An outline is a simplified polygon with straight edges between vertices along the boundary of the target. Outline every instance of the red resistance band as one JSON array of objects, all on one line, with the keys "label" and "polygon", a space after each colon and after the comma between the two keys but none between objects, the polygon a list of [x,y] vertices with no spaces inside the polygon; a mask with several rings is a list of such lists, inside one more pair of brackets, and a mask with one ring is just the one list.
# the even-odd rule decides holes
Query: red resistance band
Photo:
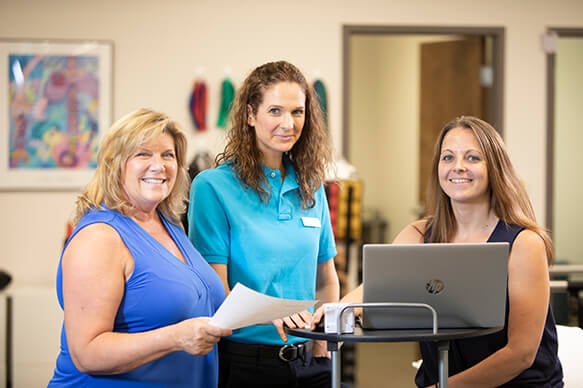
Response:
[{"label": "red resistance band", "polygon": [[194,81],[193,91],[190,98],[190,111],[195,128],[199,130],[203,131],[207,129],[206,122],[207,100],[207,89],[206,84],[202,81]]}]

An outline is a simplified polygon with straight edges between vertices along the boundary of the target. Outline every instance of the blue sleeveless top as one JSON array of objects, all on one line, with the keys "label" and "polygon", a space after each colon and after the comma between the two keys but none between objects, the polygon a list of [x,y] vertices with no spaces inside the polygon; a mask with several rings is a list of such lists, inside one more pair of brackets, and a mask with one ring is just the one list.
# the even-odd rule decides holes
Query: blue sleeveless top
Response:
[{"label": "blue sleeveless top", "polygon": [[[179,260],[130,218],[112,210],[96,210],[88,213],[81,219],[65,245],[85,226],[95,223],[104,223],[113,227],[119,234],[134,259],[134,271],[126,283],[124,293],[114,323],[113,332],[132,333],[142,332],[173,324],[189,318],[207,316],[212,316],[224,298],[224,289],[220,280],[215,272],[193,247],[182,228],[168,221],[161,215],[162,222],[186,259],[186,263]],[[53,376],[47,387],[159,387],[172,388],[216,387],[218,382],[218,359],[216,347],[205,356],[194,356],[182,351],[173,353],[126,373],[114,375],[91,375],[79,372],[72,362],[67,343],[64,323],[61,334],[61,346]],[[60,261],[57,273],[57,294],[59,302],[63,308],[62,279],[62,269]]]},{"label": "blue sleeveless top", "polygon": [[[549,305],[543,334],[536,357],[532,365],[502,387],[525,387],[530,386],[540,388],[560,388],[564,386],[562,369],[558,355],[558,345],[556,328],[553,314]],[[450,341],[449,358],[449,376],[455,375],[475,365],[506,345],[507,341],[509,302],[507,295],[506,308],[506,316],[503,330],[489,335],[465,339]],[[438,371],[438,350],[435,342],[421,342],[420,345],[423,362],[415,377],[415,382],[418,387],[423,387],[435,384],[439,380]],[[515,225],[507,225],[500,220],[488,240],[488,242],[509,242],[511,247],[517,235],[525,228]]]}]

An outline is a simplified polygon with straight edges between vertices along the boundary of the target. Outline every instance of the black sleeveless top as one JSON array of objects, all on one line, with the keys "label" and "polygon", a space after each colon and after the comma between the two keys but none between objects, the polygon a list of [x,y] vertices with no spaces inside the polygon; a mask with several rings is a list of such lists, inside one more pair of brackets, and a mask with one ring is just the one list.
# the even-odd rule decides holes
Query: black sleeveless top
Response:
[{"label": "black sleeveless top", "polygon": [[[549,305],[543,334],[536,357],[532,365],[510,381],[502,385],[502,387],[521,387],[560,388],[564,386],[562,368],[558,356],[558,345],[556,328],[553,314]],[[465,339],[450,341],[449,358],[449,375],[451,376],[471,367],[489,356],[506,345],[507,341],[509,301],[507,296],[505,324],[503,330],[489,335]],[[424,387],[438,383],[439,378],[438,373],[438,350],[435,342],[421,342],[420,345],[423,362],[415,377],[415,382],[418,387]],[[514,225],[507,225],[500,220],[488,240],[488,242],[508,242],[512,245],[516,237],[524,228]]]}]

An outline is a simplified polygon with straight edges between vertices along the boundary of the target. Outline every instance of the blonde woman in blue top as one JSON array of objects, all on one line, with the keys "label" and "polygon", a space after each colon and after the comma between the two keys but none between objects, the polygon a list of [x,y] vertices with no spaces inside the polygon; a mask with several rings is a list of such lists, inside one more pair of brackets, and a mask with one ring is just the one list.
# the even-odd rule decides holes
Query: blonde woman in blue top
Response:
[{"label": "blonde woman in blue top", "polygon": [[[323,183],[326,169],[331,159],[326,130],[315,94],[298,68],[284,60],[265,64],[254,69],[237,92],[232,111],[232,124],[224,151],[217,158],[218,167],[201,172],[193,181],[190,194],[189,219],[189,236],[196,247],[218,273],[227,293],[237,283],[275,297],[303,300],[317,299],[321,302],[338,301],[339,287],[333,259],[337,253]],[[325,342],[312,343],[297,337],[287,336],[283,326],[304,327],[311,322],[311,312],[305,311],[267,324],[239,329],[219,346],[219,387],[330,387],[330,364]]]},{"label": "blonde woman in blue top", "polygon": [[113,124],[100,146],[98,154],[98,165],[93,178],[77,200],[73,231],[65,244],[57,272],[57,295],[64,312],[61,346],[53,376],[47,387],[145,387],[174,388],[215,387],[218,379],[218,358],[215,343],[232,331],[210,325],[209,320],[225,297],[220,279],[190,243],[180,223],[189,182],[185,170],[186,138],[177,124],[164,114],[145,109],[139,109],[125,116]]}]

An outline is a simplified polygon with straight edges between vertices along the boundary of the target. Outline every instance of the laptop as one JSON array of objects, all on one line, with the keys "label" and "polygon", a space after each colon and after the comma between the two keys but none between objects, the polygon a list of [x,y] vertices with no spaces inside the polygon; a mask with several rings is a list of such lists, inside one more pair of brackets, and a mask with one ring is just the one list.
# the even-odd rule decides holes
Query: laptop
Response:
[{"label": "laptop", "polygon": [[[506,304],[509,243],[438,243],[416,244],[364,244],[363,249],[363,303],[425,303],[433,307],[437,313],[438,328],[489,328],[504,326]],[[384,308],[365,308],[363,310],[362,328],[367,329],[425,329],[434,327],[431,311],[425,308],[402,307]]]}]

